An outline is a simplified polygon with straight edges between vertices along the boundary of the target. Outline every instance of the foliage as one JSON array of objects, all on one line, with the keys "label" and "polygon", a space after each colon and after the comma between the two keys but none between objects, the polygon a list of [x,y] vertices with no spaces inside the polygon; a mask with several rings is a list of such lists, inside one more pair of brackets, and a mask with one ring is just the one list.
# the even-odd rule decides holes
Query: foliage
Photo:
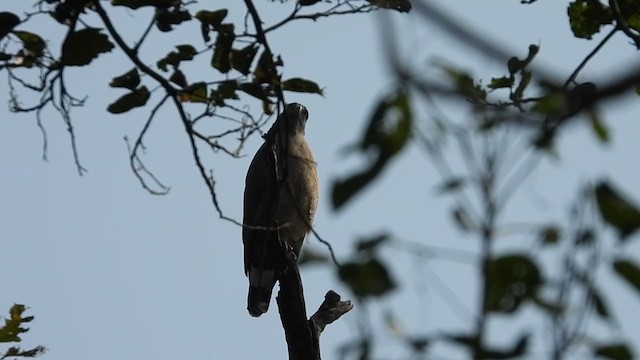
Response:
[{"label": "foliage", "polygon": [[[0,327],[0,343],[15,342],[21,342],[20,334],[26,333],[30,329],[23,327],[25,324],[30,322],[35,318],[32,316],[22,317],[22,315],[27,308],[23,305],[19,304],[14,304],[9,311],[9,317],[5,319],[4,326]],[[12,346],[5,351],[0,358],[0,359],[15,358],[32,358],[43,354],[47,350],[42,346],[37,346],[28,350],[21,350],[20,347]]]}]

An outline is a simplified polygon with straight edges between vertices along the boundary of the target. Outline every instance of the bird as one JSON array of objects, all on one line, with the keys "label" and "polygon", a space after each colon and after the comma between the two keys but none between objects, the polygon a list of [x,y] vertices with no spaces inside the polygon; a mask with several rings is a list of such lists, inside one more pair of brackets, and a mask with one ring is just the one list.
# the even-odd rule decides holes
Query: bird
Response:
[{"label": "bird", "polygon": [[310,230],[318,204],[318,180],[315,160],[310,147],[305,138],[305,128],[308,117],[308,110],[303,105],[296,103],[288,103],[264,137],[265,141],[256,153],[248,169],[245,182],[242,235],[244,250],[244,270],[249,282],[247,309],[251,316],[258,317],[267,312],[273,288],[287,268],[287,264],[298,257],[305,237]]}]

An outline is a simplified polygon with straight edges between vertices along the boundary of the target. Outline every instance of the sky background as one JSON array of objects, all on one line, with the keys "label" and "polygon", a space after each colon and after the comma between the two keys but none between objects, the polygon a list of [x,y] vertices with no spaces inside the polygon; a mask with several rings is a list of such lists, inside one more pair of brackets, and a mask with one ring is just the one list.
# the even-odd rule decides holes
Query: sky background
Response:
[{"label": "sky background", "polygon": [[[240,227],[219,219],[194,164],[182,125],[170,105],[160,112],[146,138],[146,163],[172,191],[166,196],[153,196],[144,191],[130,171],[124,136],[135,137],[146,119],[149,107],[117,116],[107,113],[104,108],[124,92],[106,86],[110,79],[131,69],[116,49],[98,58],[90,67],[67,70],[67,85],[75,96],[89,95],[85,107],[74,109],[73,116],[81,162],[89,171],[84,177],[77,176],[64,124],[56,112],[47,110],[43,117],[49,140],[48,162],[42,162],[42,139],[33,114],[13,114],[5,106],[0,112],[0,273],[3,277],[0,305],[1,316],[14,302],[28,305],[35,318],[21,346],[46,345],[46,359],[221,359],[286,358],[286,347],[275,301],[269,313],[256,320],[246,313],[247,281],[243,273]],[[343,149],[357,139],[377,98],[389,90],[392,83],[380,42],[379,16],[368,14],[293,23],[268,36],[271,47],[285,59],[284,78],[303,77],[316,80],[325,89],[325,97],[290,93],[286,99],[307,105],[310,115],[306,133],[318,163],[321,197],[314,227],[333,245],[340,259],[349,255],[355,238],[389,230],[399,237],[435,246],[476,251],[478,241],[457,231],[450,220],[451,198],[433,196],[440,177],[419,147],[411,144],[377,181],[340,212],[330,210],[330,182],[358,168],[363,159],[344,155]],[[579,124],[562,135],[559,142],[560,161],[544,161],[522,188],[506,215],[509,221],[563,221],[577,186],[607,175],[636,200],[640,199],[640,171],[637,163],[638,99],[629,96],[605,105],[603,111],[612,130],[613,142],[605,147],[595,141],[588,126]],[[541,1],[527,7],[516,2],[463,0],[433,3],[522,58],[529,44],[542,46],[535,65],[552,68],[562,82],[596,44],[572,37],[566,14],[567,1]],[[398,279],[401,292],[369,307],[373,323],[381,322],[380,311],[392,310],[409,334],[443,328],[461,330],[470,328],[469,313],[475,312],[476,268],[462,263],[434,261],[424,268],[404,253],[388,252],[386,259]],[[402,61],[415,65],[426,64],[434,57],[447,59],[489,81],[490,77],[503,75],[506,66],[473,52],[415,15],[393,14],[403,38],[398,44]],[[231,159],[221,153],[203,155],[206,165],[213,169],[220,202],[226,215],[240,220],[244,174],[262,139],[256,136],[245,145],[242,159]],[[640,62],[626,39],[618,35],[587,66],[579,79],[599,82]],[[629,288],[604,272],[599,278],[606,287],[629,343],[640,343],[640,308]],[[302,270],[308,311],[315,311],[329,288],[351,298],[329,267],[309,267]],[[181,42],[203,45],[196,20],[169,40],[154,31],[142,48],[143,59],[152,64]],[[320,339],[324,359],[336,358],[335,348],[357,335],[359,312],[353,311],[327,328]],[[110,12],[130,44],[148,23],[149,12],[119,10]],[[294,3],[255,1],[267,24],[287,15]],[[190,10],[228,8],[232,19],[241,22],[245,13],[237,1],[218,1],[214,7],[202,1]],[[25,28],[58,40],[63,29],[52,21],[32,21]],[[217,79],[217,72],[205,66],[191,66],[186,78]],[[381,354],[399,354],[398,342],[386,337],[379,350]],[[534,310],[526,308],[519,320],[522,329],[535,327]],[[440,278],[464,305],[455,305],[450,297],[440,296]],[[445,105],[442,110],[456,118],[470,117],[466,110]],[[17,2],[4,2],[1,8],[20,14],[26,9]],[[441,358],[460,358],[463,354],[447,349],[434,349]],[[522,237],[504,246],[519,249],[527,238]],[[491,336],[493,342],[509,344],[513,337]],[[8,90],[0,91],[0,104],[8,103]],[[614,337],[620,334],[601,326],[600,333]],[[306,241],[316,249],[323,249],[316,239]],[[638,255],[638,244],[625,249]],[[530,358],[545,358],[545,354],[535,353]],[[151,100],[158,100],[161,92],[155,91]],[[490,326],[503,327],[499,318]]]}]

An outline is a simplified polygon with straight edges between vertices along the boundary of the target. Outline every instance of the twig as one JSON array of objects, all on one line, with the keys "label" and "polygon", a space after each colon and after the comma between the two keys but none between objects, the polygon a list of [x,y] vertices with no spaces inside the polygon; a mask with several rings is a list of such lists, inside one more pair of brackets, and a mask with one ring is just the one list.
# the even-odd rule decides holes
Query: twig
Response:
[{"label": "twig", "polygon": [[593,57],[618,30],[619,29],[614,27],[582,61],[565,82],[563,88],[567,89],[570,84],[575,81],[576,77],[583,68]]}]

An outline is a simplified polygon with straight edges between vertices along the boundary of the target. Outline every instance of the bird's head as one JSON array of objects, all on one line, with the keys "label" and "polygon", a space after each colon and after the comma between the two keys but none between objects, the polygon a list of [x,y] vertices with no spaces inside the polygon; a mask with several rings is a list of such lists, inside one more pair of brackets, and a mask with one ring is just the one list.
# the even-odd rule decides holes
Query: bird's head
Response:
[{"label": "bird's head", "polygon": [[277,121],[281,123],[282,129],[289,133],[302,132],[304,135],[306,123],[308,118],[308,112],[305,106],[297,103],[290,103],[286,105],[286,106],[282,114],[278,117]]}]

